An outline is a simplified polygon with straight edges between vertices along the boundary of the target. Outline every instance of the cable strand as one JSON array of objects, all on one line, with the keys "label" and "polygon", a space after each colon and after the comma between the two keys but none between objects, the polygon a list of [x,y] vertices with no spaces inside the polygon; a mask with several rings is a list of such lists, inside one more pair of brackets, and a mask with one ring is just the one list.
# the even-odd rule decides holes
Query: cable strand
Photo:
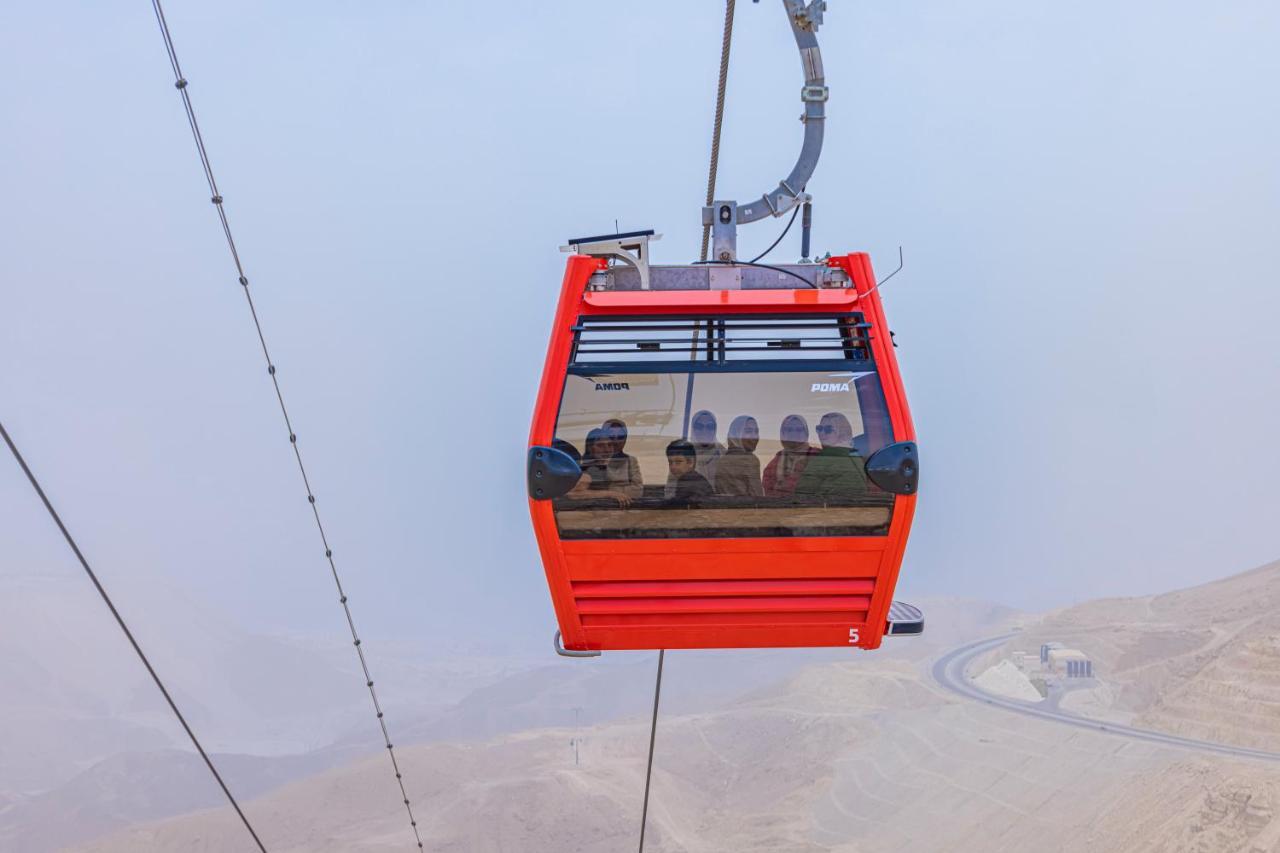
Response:
[{"label": "cable strand", "polygon": [[[735,0],[726,0],[726,6],[713,128],[705,206],[709,208],[715,199],[715,193],[724,106],[726,93],[735,6]],[[711,226],[708,222],[703,227],[701,249],[701,260],[706,261],[708,256]]]},{"label": "cable strand", "polygon": [[656,675],[654,699],[645,783],[642,812],[642,817],[639,841],[639,853],[643,853],[652,774],[656,735],[662,680],[665,650],[659,650]]},{"label": "cable strand", "polygon": [[261,853],[267,853],[264,845],[250,821],[177,705],[103,585],[87,560],[24,458],[2,423],[0,423],[0,435],[72,551],[175,716]]},{"label": "cable strand", "polygon": [[288,412],[275,364],[271,356],[259,314],[249,287],[249,282],[230,226],[223,199],[216,180],[205,143],[188,90],[188,82],[183,74],[167,21],[160,0],[151,0],[175,79],[174,85],[178,89],[201,164],[228,248],[236,270],[262,351],[297,464],[344,615],[359,661],[418,849],[423,850],[424,846],[386,723],[384,712],[374,690],[374,683],[348,601],[321,518],[312,486],[303,459],[294,427]]}]

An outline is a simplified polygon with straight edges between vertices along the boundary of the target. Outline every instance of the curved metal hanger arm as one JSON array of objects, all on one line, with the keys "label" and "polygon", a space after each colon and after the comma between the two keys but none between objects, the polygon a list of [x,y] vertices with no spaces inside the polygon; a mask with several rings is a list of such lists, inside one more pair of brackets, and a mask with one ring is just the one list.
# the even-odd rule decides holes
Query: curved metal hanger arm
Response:
[{"label": "curved metal hanger arm", "polygon": [[765,193],[754,201],[737,205],[737,224],[744,224],[771,216],[779,216],[808,199],[804,190],[816,167],[822,147],[824,134],[825,104],[828,98],[821,55],[816,36],[826,5],[825,0],[814,0],[807,4],[801,0],[782,0],[801,58],[805,79],[801,95],[804,108],[803,120],[805,127],[803,144],[795,166],[776,188]]}]

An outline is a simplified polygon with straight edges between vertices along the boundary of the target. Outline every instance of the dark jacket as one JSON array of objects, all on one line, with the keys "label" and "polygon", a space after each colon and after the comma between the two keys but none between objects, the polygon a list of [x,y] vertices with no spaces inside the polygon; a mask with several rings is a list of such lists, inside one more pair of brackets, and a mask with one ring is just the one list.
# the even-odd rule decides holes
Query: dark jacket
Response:
[{"label": "dark jacket", "polygon": [[796,486],[796,495],[801,496],[828,497],[856,497],[867,493],[867,483],[863,460],[851,448],[825,447],[818,452],[810,456]]},{"label": "dark jacket", "polygon": [[710,482],[701,474],[696,471],[690,471],[674,481],[674,492],[667,502],[669,506],[686,507],[697,505],[700,499],[713,494],[713,489]]}]

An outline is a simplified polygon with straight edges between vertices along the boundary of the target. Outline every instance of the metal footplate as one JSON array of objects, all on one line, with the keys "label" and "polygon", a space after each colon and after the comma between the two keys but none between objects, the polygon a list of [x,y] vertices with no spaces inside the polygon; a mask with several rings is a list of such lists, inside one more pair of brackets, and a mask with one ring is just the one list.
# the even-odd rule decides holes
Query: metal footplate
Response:
[{"label": "metal footplate", "polygon": [[924,619],[922,611],[918,607],[899,601],[893,601],[890,608],[886,625],[885,636],[908,635],[919,635],[924,633]]}]

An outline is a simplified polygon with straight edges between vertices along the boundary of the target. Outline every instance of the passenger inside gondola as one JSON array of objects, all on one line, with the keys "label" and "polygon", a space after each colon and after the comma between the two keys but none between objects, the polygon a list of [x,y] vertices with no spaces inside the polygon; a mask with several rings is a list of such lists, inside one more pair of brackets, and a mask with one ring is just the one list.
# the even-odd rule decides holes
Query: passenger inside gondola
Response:
[{"label": "passenger inside gondola", "polygon": [[712,484],[703,475],[696,470],[697,459],[695,445],[687,440],[679,439],[668,444],[666,451],[670,476],[674,487],[668,499],[668,506],[687,507],[697,504],[700,499],[713,494]]},{"label": "passenger inside gondola", "polygon": [[[716,440],[717,420],[713,413],[705,409],[695,412],[690,422],[690,431],[691,441],[686,442],[695,450],[695,470],[709,483],[714,485],[719,461],[726,452],[726,448]],[[676,491],[676,477],[669,475],[664,490],[664,497],[668,499],[675,497]]]},{"label": "passenger inside gondola", "polygon": [[754,452],[759,443],[759,429],[756,419],[747,415],[739,415],[730,425],[727,439],[728,445],[726,452],[718,461],[714,487],[716,494],[731,496],[751,496],[758,497],[763,495],[760,461]]},{"label": "passenger inside gondola", "polygon": [[587,433],[586,446],[587,454],[583,457],[571,443],[560,439],[554,439],[552,447],[566,453],[581,466],[582,474],[577,483],[564,497],[571,500],[608,500],[615,501],[624,508],[630,505],[633,499],[630,494],[620,489],[611,488],[606,478],[604,464],[607,460],[610,449],[608,445],[601,445],[601,439],[605,439],[604,430],[598,429]]},{"label": "passenger inside gondola", "polygon": [[823,416],[816,430],[822,446],[821,450],[809,458],[795,488],[797,495],[817,497],[852,497],[866,494],[867,484],[863,460],[856,453],[853,447],[853,431],[847,416],[837,412],[830,412]]},{"label": "passenger inside gondola", "polygon": [[640,465],[635,457],[624,452],[628,436],[628,430],[625,422],[617,418],[610,418],[601,425],[606,437],[611,443],[611,452],[606,462],[607,479],[610,487],[622,492],[633,499],[641,498],[644,488]]},{"label": "passenger inside gondola", "polygon": [[781,424],[779,438],[782,447],[765,467],[762,477],[762,487],[764,495],[772,497],[788,497],[795,494],[797,485],[814,450],[809,443],[810,432],[806,420],[798,414],[791,414],[784,418]]},{"label": "passenger inside gondola", "polygon": [[697,457],[696,469],[709,483],[714,484],[717,476],[719,462],[726,452],[726,447],[717,440],[717,421],[715,415],[707,410],[700,410],[693,415],[691,422],[690,437]]}]

